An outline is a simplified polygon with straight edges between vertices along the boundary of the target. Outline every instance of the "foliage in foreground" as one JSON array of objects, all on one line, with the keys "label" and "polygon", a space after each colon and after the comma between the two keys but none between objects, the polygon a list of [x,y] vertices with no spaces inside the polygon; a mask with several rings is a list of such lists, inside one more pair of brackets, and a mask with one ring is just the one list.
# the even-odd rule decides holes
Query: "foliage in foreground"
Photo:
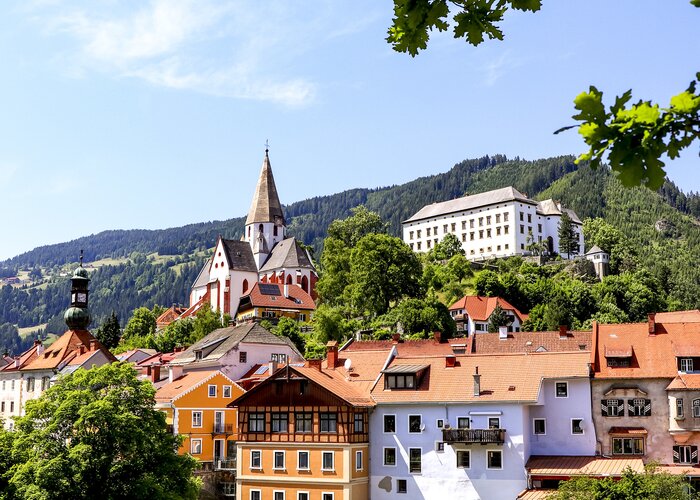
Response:
[{"label": "foliage in foreground", "polygon": [[166,430],[165,414],[155,409],[154,388],[146,381],[138,381],[135,370],[125,363],[116,363],[89,370],[80,369],[47,390],[39,399],[26,402],[26,416],[17,419],[14,432],[0,431],[0,498],[9,500],[20,499],[44,500],[57,499],[196,499],[200,484],[192,475],[196,461],[189,456],[176,454],[180,440]]}]

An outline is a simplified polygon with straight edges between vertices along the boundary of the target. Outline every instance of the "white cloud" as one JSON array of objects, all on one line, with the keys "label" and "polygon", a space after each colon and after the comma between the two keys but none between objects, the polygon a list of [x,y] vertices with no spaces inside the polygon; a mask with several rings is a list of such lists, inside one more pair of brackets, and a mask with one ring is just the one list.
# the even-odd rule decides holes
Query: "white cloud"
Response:
[{"label": "white cloud", "polygon": [[41,2],[33,5],[32,17],[47,26],[49,36],[64,35],[78,42],[77,49],[58,55],[66,75],[82,77],[98,71],[120,77],[141,79],[152,85],[235,98],[268,101],[290,106],[302,106],[313,100],[317,84],[302,76],[285,74],[285,68],[294,67],[293,61],[288,60],[314,45],[310,39],[324,23],[314,16],[300,21],[298,12],[284,2],[261,5],[254,1],[216,2],[201,0],[152,0],[135,11],[126,11],[119,1],[100,4],[89,2],[81,9]]},{"label": "white cloud", "polygon": [[511,51],[507,49],[501,52],[500,56],[492,60],[483,67],[484,75],[484,84],[488,86],[492,86],[509,72],[524,65],[526,60],[513,57]]}]

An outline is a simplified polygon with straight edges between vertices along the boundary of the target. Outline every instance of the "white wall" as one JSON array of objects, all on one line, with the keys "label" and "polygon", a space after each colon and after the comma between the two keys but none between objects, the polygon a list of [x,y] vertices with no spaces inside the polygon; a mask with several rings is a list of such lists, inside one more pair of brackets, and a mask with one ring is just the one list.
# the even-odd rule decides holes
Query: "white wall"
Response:
[{"label": "white wall", "polygon": [[[283,345],[248,343],[242,343],[238,345],[238,350],[231,350],[219,360],[220,364],[219,368],[225,375],[233,380],[239,380],[254,364],[266,364],[270,362],[272,353],[282,353],[286,354],[291,362],[303,362],[303,359],[298,356],[289,346]],[[240,363],[240,352],[246,352],[246,363]],[[188,371],[192,369],[197,369],[196,365],[192,367],[185,365],[183,370]],[[201,368],[211,370],[211,365]]]}]

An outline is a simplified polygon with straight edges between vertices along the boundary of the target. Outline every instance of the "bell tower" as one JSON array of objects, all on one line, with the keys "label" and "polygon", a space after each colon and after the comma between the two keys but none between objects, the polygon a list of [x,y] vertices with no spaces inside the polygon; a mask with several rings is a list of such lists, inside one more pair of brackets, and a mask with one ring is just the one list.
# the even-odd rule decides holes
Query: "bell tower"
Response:
[{"label": "bell tower", "polygon": [[88,308],[88,298],[89,292],[88,285],[90,280],[87,271],[83,266],[83,254],[81,249],[80,262],[79,267],[76,268],[71,278],[71,299],[70,306],[66,311],[64,315],[64,319],[67,325],[70,330],[86,330],[91,320]]}]

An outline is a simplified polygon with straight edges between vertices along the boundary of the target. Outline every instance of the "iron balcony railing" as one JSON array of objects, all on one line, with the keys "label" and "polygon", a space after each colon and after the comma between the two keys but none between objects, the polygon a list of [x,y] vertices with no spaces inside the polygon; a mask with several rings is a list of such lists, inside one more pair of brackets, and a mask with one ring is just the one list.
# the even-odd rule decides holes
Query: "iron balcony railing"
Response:
[{"label": "iron balcony railing", "polygon": [[216,424],[216,422],[213,426],[213,434],[232,434],[233,432],[233,424]]},{"label": "iron balcony railing", "polygon": [[225,459],[218,459],[214,462],[217,470],[236,470],[236,457],[229,457]]},{"label": "iron balcony railing", "polygon": [[505,429],[443,429],[443,441],[448,443],[485,444],[503,444],[505,439]]}]

